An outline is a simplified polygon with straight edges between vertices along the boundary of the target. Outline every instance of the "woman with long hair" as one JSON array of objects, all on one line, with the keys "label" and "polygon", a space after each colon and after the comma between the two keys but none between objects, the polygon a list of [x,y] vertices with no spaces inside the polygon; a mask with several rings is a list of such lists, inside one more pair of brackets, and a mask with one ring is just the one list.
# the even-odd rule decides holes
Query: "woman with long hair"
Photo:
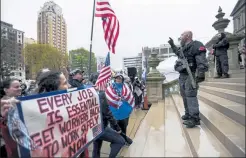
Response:
[{"label": "woman with long hair", "polygon": [[[9,108],[5,108],[10,106],[1,106],[1,125],[0,123],[1,129],[1,137],[3,137],[4,142],[3,142],[1,138],[1,145],[5,142],[5,146],[1,146],[1,150],[0,156],[3,157],[18,157],[17,149],[17,145],[14,140],[10,136],[8,128],[6,124],[7,124],[7,115]],[[20,96],[22,91],[21,86],[21,85],[18,79],[7,79],[0,83],[0,100],[6,100],[12,98],[14,98]]]}]

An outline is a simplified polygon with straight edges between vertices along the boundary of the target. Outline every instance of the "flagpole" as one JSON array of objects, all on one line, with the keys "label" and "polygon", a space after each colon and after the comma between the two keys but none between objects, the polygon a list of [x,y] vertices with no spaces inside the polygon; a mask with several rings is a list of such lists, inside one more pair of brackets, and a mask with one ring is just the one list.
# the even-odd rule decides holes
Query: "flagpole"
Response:
[{"label": "flagpole", "polygon": [[92,46],[93,34],[94,24],[95,10],[95,1],[97,0],[94,0],[93,5],[93,10],[92,19],[91,32],[90,47],[89,62],[88,79],[89,77],[90,79],[91,71],[91,65],[92,51]]}]

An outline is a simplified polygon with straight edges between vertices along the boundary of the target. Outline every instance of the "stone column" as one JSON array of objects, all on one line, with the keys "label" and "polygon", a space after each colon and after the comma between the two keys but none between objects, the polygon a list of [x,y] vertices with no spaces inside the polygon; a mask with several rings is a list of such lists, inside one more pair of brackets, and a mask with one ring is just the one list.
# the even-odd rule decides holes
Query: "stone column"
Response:
[{"label": "stone column", "polygon": [[151,53],[151,57],[149,58],[148,63],[149,67],[151,68],[149,73],[147,75],[146,86],[147,84],[147,96],[149,101],[152,102],[158,102],[158,100],[162,100],[163,98],[163,93],[166,93],[162,90],[162,86],[164,79],[165,81],[165,76],[162,75],[156,68],[160,62],[158,58],[157,57],[158,54],[155,51]]},{"label": "stone column", "polygon": [[229,70],[238,70],[240,67],[238,57],[238,45],[241,39],[245,38],[244,37],[243,35],[234,35],[230,37],[229,36],[228,40],[230,44],[230,46],[228,50],[229,66]]}]

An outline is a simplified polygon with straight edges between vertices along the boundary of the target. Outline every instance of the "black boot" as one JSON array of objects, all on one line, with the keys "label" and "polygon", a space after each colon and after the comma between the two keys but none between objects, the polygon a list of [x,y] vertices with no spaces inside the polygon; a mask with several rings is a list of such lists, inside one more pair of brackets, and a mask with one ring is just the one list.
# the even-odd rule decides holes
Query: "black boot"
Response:
[{"label": "black boot", "polygon": [[218,74],[218,75],[214,77],[214,79],[218,79],[222,77],[222,75]]},{"label": "black boot", "polygon": [[230,75],[227,73],[223,75],[222,78],[230,78]]},{"label": "black boot", "polygon": [[198,119],[191,119],[184,121],[183,124],[186,125],[187,128],[192,128],[198,125],[200,125],[200,120]]},{"label": "black boot", "polygon": [[184,115],[180,118],[183,120],[187,120],[191,117],[187,114]]},{"label": "black boot", "polygon": [[128,146],[129,146],[133,143],[132,139],[128,137],[128,136],[123,133],[119,134],[125,139],[127,147]]}]

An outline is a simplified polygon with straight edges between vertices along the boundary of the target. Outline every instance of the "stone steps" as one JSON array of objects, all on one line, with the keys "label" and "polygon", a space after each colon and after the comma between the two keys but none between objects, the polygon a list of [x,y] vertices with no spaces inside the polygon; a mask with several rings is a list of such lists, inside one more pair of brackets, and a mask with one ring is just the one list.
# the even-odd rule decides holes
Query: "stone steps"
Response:
[{"label": "stone steps", "polygon": [[[193,157],[230,157],[232,156],[229,152],[213,134],[207,127],[204,123],[201,122],[201,126],[200,126],[193,128],[186,128],[183,124],[182,127],[188,143],[192,152]],[[180,95],[174,94],[172,96],[177,112],[179,116],[179,120],[182,124],[181,116],[184,114],[184,110],[183,101]]]},{"label": "stone steps", "polygon": [[235,122],[221,113],[217,111],[208,105],[201,101],[199,101],[201,114],[200,115],[203,122],[209,129],[221,142],[229,151],[234,157],[241,157],[245,156],[245,127]]},{"label": "stone steps", "polygon": [[167,97],[164,102],[163,99],[157,103],[154,103],[151,107],[146,116],[142,122],[133,140],[133,143],[128,149],[124,155],[124,157],[181,157],[179,156],[186,157],[193,157],[186,139],[185,135],[183,134],[183,130],[178,115],[171,97]]},{"label": "stone steps", "polygon": [[[131,115],[129,121],[129,122],[127,130],[127,134],[130,138],[134,139],[134,138],[139,127],[147,112],[148,111],[138,110],[134,110]],[[111,149],[110,148],[110,143],[104,141],[101,150],[101,157],[108,157]],[[122,157],[124,156],[128,149],[128,147],[124,146],[120,152],[117,157]],[[92,144],[88,147],[89,151],[89,157],[92,157],[93,144]]]},{"label": "stone steps", "polygon": [[[214,96],[205,92],[200,92],[199,96],[200,100],[199,101],[200,115],[203,125],[202,123],[201,128],[204,124],[208,130],[212,133],[229,152],[232,156],[237,157],[241,157],[245,156],[245,106],[225,99]],[[180,95],[172,95],[178,110],[181,116],[184,112],[183,102]],[[203,156],[198,154],[198,157]],[[192,141],[190,134],[190,140]],[[221,157],[227,157],[225,155]],[[185,130],[190,130],[189,128]]]},{"label": "stone steps", "polygon": [[208,86],[200,85],[199,90],[216,96],[226,99],[230,100],[237,103],[245,105],[245,94],[246,93],[237,91],[225,89],[223,88],[219,88]]},{"label": "stone steps", "polygon": [[245,78],[244,77],[240,77],[238,78],[234,78],[222,79],[218,79],[208,78],[207,81],[210,82],[219,82],[234,83],[245,83]]},{"label": "stone steps", "polygon": [[219,82],[204,82],[202,83],[201,84],[201,85],[214,87],[218,88],[222,88],[236,91],[245,92],[245,83],[235,83]]},{"label": "stone steps", "polygon": [[141,123],[133,140],[133,144],[129,147],[123,156],[126,157],[164,157],[164,127],[164,101],[160,101],[157,103],[153,103],[151,107],[145,117]]},{"label": "stone steps", "polygon": [[174,105],[174,103],[171,97],[167,97],[166,99],[165,97],[165,133],[164,131],[165,139],[165,147],[164,145],[165,153],[165,157],[193,157],[193,156],[188,143],[184,134],[184,132],[182,128],[182,124],[180,122],[180,118],[178,114]]},{"label": "stone steps", "polygon": [[240,104],[214,95],[201,91],[198,94],[198,98],[205,103],[218,111],[222,113],[226,116],[237,122],[242,125],[245,126],[245,105]]}]

